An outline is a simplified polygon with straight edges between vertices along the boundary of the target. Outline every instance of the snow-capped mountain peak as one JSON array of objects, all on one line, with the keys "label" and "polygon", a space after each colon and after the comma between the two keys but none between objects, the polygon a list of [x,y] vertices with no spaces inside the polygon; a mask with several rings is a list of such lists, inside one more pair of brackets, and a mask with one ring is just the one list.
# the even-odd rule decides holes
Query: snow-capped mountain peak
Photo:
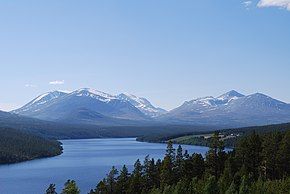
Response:
[{"label": "snow-capped mountain peak", "polygon": [[30,102],[28,105],[32,105],[33,104],[38,105],[46,103],[46,102],[60,97],[69,93],[62,91],[55,90],[57,91],[49,92],[45,93],[39,96]]},{"label": "snow-capped mountain peak", "polygon": [[68,91],[64,91],[56,90],[57,91],[48,92],[41,95],[37,97],[27,104],[21,108],[15,111],[12,112],[16,113],[30,111],[31,111],[35,112],[39,110],[39,107],[47,103],[64,96],[68,94],[69,93]]},{"label": "snow-capped mountain peak", "polygon": [[167,112],[166,110],[159,108],[154,107],[149,101],[145,98],[138,97],[134,95],[126,93],[122,93],[117,96],[118,99],[127,101],[131,103],[131,104],[137,108],[146,115],[149,116],[154,117],[158,116]]},{"label": "snow-capped mountain peak", "polygon": [[85,96],[93,98],[104,102],[108,102],[114,99],[118,99],[115,96],[99,91],[88,88],[84,88],[77,90],[71,93],[71,95],[77,95],[75,96],[81,97]]},{"label": "snow-capped mountain peak", "polygon": [[228,101],[231,99],[235,99],[237,98],[244,97],[244,95],[239,93],[240,92],[234,91],[236,90],[232,90],[216,98],[223,101],[227,100]]},{"label": "snow-capped mountain peak", "polygon": [[188,102],[185,103],[190,104],[196,104],[204,106],[210,106],[215,105],[215,101],[216,99],[212,96],[208,96],[206,97],[198,98]]}]

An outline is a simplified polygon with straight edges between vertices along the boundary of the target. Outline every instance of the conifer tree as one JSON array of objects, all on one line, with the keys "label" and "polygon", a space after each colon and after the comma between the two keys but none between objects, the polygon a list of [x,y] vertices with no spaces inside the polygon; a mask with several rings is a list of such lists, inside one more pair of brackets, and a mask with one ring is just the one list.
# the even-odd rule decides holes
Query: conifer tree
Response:
[{"label": "conifer tree", "polygon": [[108,194],[109,190],[108,191],[108,186],[106,182],[106,179],[102,179],[104,180],[100,181],[96,187],[95,192],[94,190],[94,194]]},{"label": "conifer tree", "polygon": [[63,188],[62,194],[80,194],[80,190],[77,186],[75,181],[73,180],[69,180],[65,183],[64,188],[64,190]]},{"label": "conifer tree", "polygon": [[192,172],[192,176],[195,177],[201,178],[202,177],[205,170],[204,158],[203,157],[201,154],[196,154],[196,153],[192,155],[192,167],[193,165]]},{"label": "conifer tree", "polygon": [[116,188],[116,178],[117,180],[116,176],[118,175],[118,171],[115,167],[114,165],[111,170],[107,176],[107,179],[106,180],[108,188],[108,192],[109,194],[113,194],[115,192]]},{"label": "conifer tree", "polygon": [[143,188],[142,173],[142,166],[140,161],[139,159],[135,162],[134,167],[134,169],[130,178],[130,182],[129,191],[130,194],[137,194],[141,193]]},{"label": "conifer tree", "polygon": [[242,179],[241,184],[239,190],[239,194],[248,194],[249,192],[249,185],[247,176],[243,176]]},{"label": "conifer tree", "polygon": [[224,145],[222,140],[220,139],[219,132],[215,132],[212,138],[211,137],[211,142],[209,151],[206,154],[206,162],[207,168],[209,173],[215,177],[216,183],[223,171],[225,159]]},{"label": "conifer tree", "polygon": [[123,167],[121,171],[120,170],[120,174],[117,179],[117,193],[124,194],[128,192],[129,186],[129,177],[130,175],[126,166],[127,165],[123,165]]},{"label": "conifer tree", "polygon": [[210,176],[212,177],[209,177],[204,188],[204,194],[217,194],[219,193],[219,189],[214,176]]},{"label": "conifer tree", "polygon": [[284,136],[281,142],[280,148],[279,149],[277,158],[280,169],[280,170],[281,177],[289,177],[290,175],[290,131],[288,131]]},{"label": "conifer tree", "polygon": [[174,180],[174,174],[173,170],[175,161],[175,150],[171,141],[169,141],[167,147],[166,153],[163,161],[161,174],[160,180],[162,188],[163,187],[166,185],[170,185],[173,184]]},{"label": "conifer tree", "polygon": [[177,151],[175,165],[174,169],[175,175],[176,176],[175,179],[178,180],[182,177],[184,164],[183,165],[184,161],[183,155],[182,148],[179,144]]},{"label": "conifer tree", "polygon": [[50,184],[47,190],[46,189],[46,194],[57,194],[55,186],[55,184]]}]

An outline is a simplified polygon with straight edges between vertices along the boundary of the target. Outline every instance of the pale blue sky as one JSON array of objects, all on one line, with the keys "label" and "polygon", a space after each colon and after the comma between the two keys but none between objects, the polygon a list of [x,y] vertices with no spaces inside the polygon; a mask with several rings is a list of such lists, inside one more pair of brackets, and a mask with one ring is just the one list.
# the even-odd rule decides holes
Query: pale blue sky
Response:
[{"label": "pale blue sky", "polygon": [[[113,94],[125,92],[148,98],[154,105],[169,109],[181,105],[184,101],[199,97],[211,95],[216,96],[233,89],[245,94],[260,92],[290,103],[289,85],[290,81],[290,12],[286,9],[290,2],[278,0],[248,1],[246,4],[240,0],[131,0],[94,0],[78,1],[74,0],[26,1],[1,0],[0,5],[0,62],[1,66],[0,77],[1,84],[0,109],[9,110],[23,105],[39,94],[52,90],[75,90],[82,87],[88,87]],[[49,82],[65,80],[63,85],[50,85]],[[272,8],[271,5],[280,5]]]}]

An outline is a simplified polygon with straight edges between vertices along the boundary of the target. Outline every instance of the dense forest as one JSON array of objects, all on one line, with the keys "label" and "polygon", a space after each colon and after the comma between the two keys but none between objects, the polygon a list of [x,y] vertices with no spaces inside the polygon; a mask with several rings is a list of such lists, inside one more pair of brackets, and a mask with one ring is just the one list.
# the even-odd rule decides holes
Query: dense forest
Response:
[{"label": "dense forest", "polygon": [[[213,134],[213,131],[199,131],[193,132],[183,133],[181,132],[177,134],[161,134],[163,135],[155,134],[145,135],[137,137],[137,141],[145,142],[160,143],[165,143],[171,141],[176,144],[198,145],[199,146],[209,146],[211,143],[211,137],[209,137],[209,134]],[[283,132],[290,129],[290,123],[286,123],[282,124],[278,124],[262,126],[245,127],[241,128],[235,128],[219,130],[220,134],[223,138],[222,139],[224,143],[225,147],[231,148],[235,147],[240,138],[248,135],[254,131],[259,134],[269,133],[270,132],[279,131]]]},{"label": "dense forest", "polygon": [[62,153],[62,148],[61,143],[55,140],[50,140],[46,139],[27,133],[12,129],[6,128],[0,128],[0,164],[7,164],[25,161],[34,159],[54,156],[58,155]]},{"label": "dense forest", "polygon": [[[145,142],[158,143],[166,143],[170,141],[175,144],[193,145],[200,146],[210,146],[212,137],[208,137],[208,138],[203,134],[205,133],[192,133],[188,134],[184,134],[164,135],[159,135],[161,136],[155,135],[143,136],[137,137],[137,141]],[[223,140],[225,147],[229,148],[233,148],[237,143],[239,139],[239,137],[233,136],[235,137],[227,138],[223,138]],[[210,132],[208,132],[204,134],[208,134]]]},{"label": "dense forest", "polygon": [[[124,166],[118,171],[114,166],[103,180],[97,184],[96,188],[91,190],[88,194],[181,194],[179,193],[188,194],[251,194],[286,194],[290,192],[290,131],[286,132],[273,132],[265,134],[259,134],[254,131],[249,135],[241,139],[235,148],[229,152],[224,152],[224,145],[218,132],[214,133],[209,149],[205,156],[195,153],[190,155],[179,146],[176,151],[173,147],[172,142],[168,142],[166,153],[163,159],[154,160],[147,155],[142,163],[139,159],[135,162],[132,173]],[[72,180],[68,180],[65,184],[62,194],[76,194],[81,193],[76,182]],[[55,185],[51,184],[45,193],[55,194]]]}]

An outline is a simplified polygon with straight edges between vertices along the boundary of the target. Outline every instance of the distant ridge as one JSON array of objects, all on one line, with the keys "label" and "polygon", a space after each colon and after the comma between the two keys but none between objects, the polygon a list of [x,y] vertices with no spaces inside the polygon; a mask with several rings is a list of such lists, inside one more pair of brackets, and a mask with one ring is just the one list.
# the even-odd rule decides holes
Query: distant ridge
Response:
[{"label": "distant ridge", "polygon": [[221,125],[237,127],[243,126],[260,125],[274,124],[290,122],[290,104],[285,103],[260,93],[257,93],[246,96],[234,90],[233,90],[217,97],[210,96],[187,101],[179,107],[175,108],[167,114],[161,116],[160,119],[166,121],[170,121],[180,123],[187,123]]},{"label": "distant ridge", "polygon": [[244,95],[234,90],[225,93],[217,97],[210,96],[199,98],[184,102],[182,105],[168,112],[164,109],[155,107],[145,98],[141,98],[131,94],[123,93],[117,95],[113,95],[88,88],[83,88],[72,92],[56,91],[46,93],[39,96],[19,109],[12,111],[12,113],[44,120],[97,125],[141,125],[145,124],[147,125],[159,123],[165,124],[192,125],[206,125],[228,127],[242,127],[246,126],[274,124],[290,122],[290,104],[288,104],[272,98],[264,94],[258,93],[248,95]]},{"label": "distant ridge", "polygon": [[166,110],[154,107],[147,99],[137,97],[133,95],[126,94],[114,95],[109,94],[88,88],[83,88],[69,93],[60,91],[49,92],[41,95],[19,109],[12,111],[12,113],[44,120],[52,121],[71,122],[76,123],[95,124],[99,125],[101,124],[114,125],[118,124],[123,125],[129,124],[132,125],[132,121],[148,121],[152,118],[168,112]]}]

